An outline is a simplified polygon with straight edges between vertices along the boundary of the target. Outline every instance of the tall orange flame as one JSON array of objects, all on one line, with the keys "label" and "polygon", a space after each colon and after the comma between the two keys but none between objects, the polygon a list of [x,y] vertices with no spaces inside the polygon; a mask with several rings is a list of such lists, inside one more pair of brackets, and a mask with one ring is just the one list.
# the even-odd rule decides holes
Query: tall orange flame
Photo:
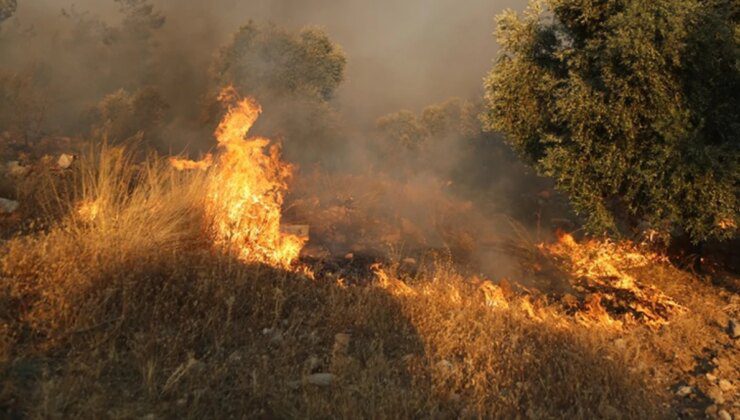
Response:
[{"label": "tall orange flame", "polygon": [[293,169],[291,165],[281,160],[280,148],[264,138],[256,137],[245,138],[248,132],[262,112],[260,105],[252,98],[241,98],[234,88],[226,87],[219,96],[219,100],[227,106],[227,112],[215,131],[220,152],[212,166],[209,160],[196,162],[174,159],[170,161],[176,169],[208,169],[209,175],[205,208],[215,243],[236,252],[240,259],[252,262],[262,262],[278,266],[287,267],[297,258],[306,239],[280,231],[282,198]]}]

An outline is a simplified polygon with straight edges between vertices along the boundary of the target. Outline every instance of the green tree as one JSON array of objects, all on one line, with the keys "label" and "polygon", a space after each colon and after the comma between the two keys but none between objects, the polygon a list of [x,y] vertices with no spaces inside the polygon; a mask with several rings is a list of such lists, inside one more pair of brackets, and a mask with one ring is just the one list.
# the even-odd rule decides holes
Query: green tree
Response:
[{"label": "green tree", "polygon": [[0,23],[5,20],[11,17],[14,13],[17,7],[17,0],[0,0]]},{"label": "green tree", "polygon": [[586,216],[589,228],[596,233],[625,233],[649,227],[673,236],[686,234],[696,242],[734,237],[737,231],[740,146],[740,11],[736,0],[547,0],[534,3],[521,17],[509,10],[498,17],[497,37],[503,51],[486,80],[486,127],[505,133],[512,146],[541,172],[555,178],[558,187],[569,195],[576,210]]}]

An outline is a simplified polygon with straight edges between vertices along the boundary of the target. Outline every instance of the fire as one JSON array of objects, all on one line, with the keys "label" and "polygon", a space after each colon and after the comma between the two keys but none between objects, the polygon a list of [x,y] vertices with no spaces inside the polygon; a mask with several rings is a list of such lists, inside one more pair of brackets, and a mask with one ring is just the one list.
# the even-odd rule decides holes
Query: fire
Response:
[{"label": "fire", "polygon": [[229,87],[220,92],[219,100],[227,106],[227,112],[215,131],[220,151],[215,160],[209,155],[202,161],[170,160],[175,169],[194,169],[209,170],[205,206],[206,216],[212,224],[210,228],[215,243],[236,252],[239,258],[245,261],[266,263],[278,266],[287,267],[297,258],[305,242],[305,238],[281,231],[281,208],[288,181],[292,174],[292,165],[281,161],[280,148],[264,138],[255,137],[245,138],[262,111],[260,105],[251,98],[241,98],[233,88]]},{"label": "fire", "polygon": [[80,203],[77,209],[78,215],[84,220],[90,222],[94,221],[98,216],[100,212],[100,203],[97,201],[85,201]]},{"label": "fire", "polygon": [[540,248],[547,255],[560,262],[562,267],[573,276],[575,289],[586,296],[584,311],[579,314],[582,321],[612,326],[619,326],[626,322],[638,321],[652,327],[658,327],[665,324],[674,313],[685,311],[683,307],[655,287],[647,284],[634,274],[635,270],[657,263],[666,263],[665,257],[637,246],[627,241],[617,243],[609,241],[587,240],[580,243],[568,233],[558,231],[558,241],[552,244],[541,244]]},{"label": "fire", "polygon": [[207,154],[203,159],[199,161],[195,161],[173,157],[169,157],[169,162],[171,166],[178,170],[182,171],[187,170],[192,170],[196,169],[205,170],[209,169],[213,164],[213,158],[211,154]]}]

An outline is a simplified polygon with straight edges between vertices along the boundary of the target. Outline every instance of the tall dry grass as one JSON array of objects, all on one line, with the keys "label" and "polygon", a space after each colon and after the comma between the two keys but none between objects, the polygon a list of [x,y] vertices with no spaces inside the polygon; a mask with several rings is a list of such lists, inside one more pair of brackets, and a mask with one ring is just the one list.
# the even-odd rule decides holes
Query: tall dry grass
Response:
[{"label": "tall dry grass", "polygon": [[[0,417],[81,418],[327,418],[481,418],[653,418],[672,415],[665,388],[673,379],[659,360],[663,351],[698,325],[697,319],[685,318],[659,336],[641,328],[629,333],[579,324],[551,302],[510,295],[504,305],[487,295],[480,280],[463,277],[450,264],[439,263],[412,275],[388,266],[363,286],[348,286],[332,277],[315,278],[262,265],[247,265],[200,242],[203,223],[200,206],[204,173],[177,173],[155,158],[138,165],[122,149],[105,149],[80,163],[65,185],[54,184],[56,201],[45,206],[63,214],[48,231],[15,238],[0,245]],[[697,281],[688,279],[693,299],[716,304]],[[690,352],[717,338],[694,334]],[[316,373],[332,375],[330,384],[316,384]],[[97,212],[79,211],[94,202]]]}]

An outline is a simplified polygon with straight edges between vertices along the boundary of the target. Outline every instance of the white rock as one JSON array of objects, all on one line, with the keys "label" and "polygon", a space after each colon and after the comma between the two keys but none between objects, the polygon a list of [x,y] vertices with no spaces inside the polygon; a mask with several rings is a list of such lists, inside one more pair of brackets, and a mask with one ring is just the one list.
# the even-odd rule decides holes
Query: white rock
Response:
[{"label": "white rock", "polygon": [[729,334],[731,338],[735,339],[740,338],[740,325],[736,321],[731,319],[728,323],[728,334]]},{"label": "white rock", "polygon": [[21,166],[18,161],[11,161],[7,163],[6,168],[7,172],[12,176],[17,177],[21,177],[26,175],[31,169],[27,166]]},{"label": "white rock", "polygon": [[719,386],[721,390],[727,392],[727,391],[731,391],[733,388],[733,386],[731,382],[727,380],[723,379],[722,378],[719,382]]},{"label": "white rock", "polygon": [[403,264],[411,266],[415,266],[417,263],[416,259],[409,257],[405,258],[402,261]]},{"label": "white rock", "polygon": [[75,156],[70,154],[61,154],[57,162],[58,167],[61,169],[68,169],[71,165],[73,162],[75,158]]},{"label": "white rock", "polygon": [[685,397],[689,395],[693,392],[693,389],[689,386],[682,386],[677,390],[676,395],[680,396],[681,397]]},{"label": "white rock", "polygon": [[8,214],[12,213],[18,209],[19,205],[20,204],[16,201],[3,198],[0,198],[0,213],[4,213]]},{"label": "white rock", "polygon": [[321,386],[329,386],[333,383],[334,379],[334,375],[330,373],[314,373],[316,374],[309,375],[307,379],[309,383],[314,385]]},{"label": "white rock", "polygon": [[718,414],[718,418],[722,419],[723,420],[732,420],[732,416],[725,410],[719,410]]}]

